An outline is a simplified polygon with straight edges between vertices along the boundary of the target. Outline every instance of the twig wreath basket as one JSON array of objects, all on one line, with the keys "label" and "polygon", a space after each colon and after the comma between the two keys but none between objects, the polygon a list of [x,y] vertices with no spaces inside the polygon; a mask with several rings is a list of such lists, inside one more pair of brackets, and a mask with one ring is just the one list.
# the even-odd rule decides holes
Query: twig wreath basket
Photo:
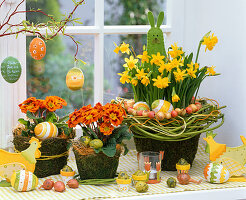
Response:
[{"label": "twig wreath basket", "polygon": [[[125,121],[134,135],[134,139],[136,146],[137,152],[150,151],[164,151],[164,160],[162,163],[162,170],[176,170],[175,165],[180,158],[185,158],[191,165],[197,151],[199,138],[201,133],[214,130],[222,125],[224,121],[224,116],[220,110],[222,109],[216,101],[205,98],[201,99],[197,98],[199,89],[203,80],[207,77],[212,77],[220,75],[214,71],[215,66],[202,66],[198,61],[199,53],[202,45],[206,46],[205,50],[211,51],[218,41],[217,37],[209,32],[203,36],[199,43],[196,55],[193,60],[193,53],[187,53],[175,43],[165,50],[163,33],[160,27],[164,19],[164,13],[160,12],[156,24],[152,13],[148,11],[148,19],[151,27],[147,34],[147,47],[143,46],[143,54],[137,55],[132,47],[124,42],[115,48],[114,52],[125,57],[124,69],[120,74],[120,82],[123,84],[129,83],[132,87],[134,95],[134,99],[126,100],[118,98],[117,101],[121,102],[128,114]],[[214,124],[219,120],[219,124]]]}]

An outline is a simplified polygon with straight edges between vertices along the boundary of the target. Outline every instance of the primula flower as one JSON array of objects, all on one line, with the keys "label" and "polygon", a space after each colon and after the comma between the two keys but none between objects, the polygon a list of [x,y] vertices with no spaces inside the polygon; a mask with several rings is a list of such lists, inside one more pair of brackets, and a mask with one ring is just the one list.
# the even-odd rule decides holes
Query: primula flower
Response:
[{"label": "primula flower", "polygon": [[168,53],[172,58],[176,58],[184,53],[182,50],[182,47],[181,50],[178,49],[179,47],[178,48],[177,43],[174,43],[174,45],[171,45],[172,49],[173,50],[168,52]]},{"label": "primula flower", "polygon": [[82,124],[89,125],[93,123],[93,122],[97,122],[99,118],[100,116],[101,118],[101,114],[96,110],[98,109],[93,109],[88,111],[87,111],[83,113],[80,114],[82,115],[81,122]]},{"label": "primula flower", "polygon": [[205,51],[205,53],[207,49],[211,51],[217,43],[218,41],[218,40],[217,36],[214,36],[214,32],[213,34],[207,37],[204,37],[203,40],[204,40],[202,44],[205,45],[206,45]]},{"label": "primula flower", "polygon": [[177,72],[172,72],[174,73],[176,82],[182,81],[184,79],[186,70],[181,71],[178,67],[177,69]]},{"label": "primula flower", "polygon": [[76,109],[74,112],[69,115],[69,120],[67,122],[69,128],[76,127],[77,124],[80,123],[81,116],[81,112]]},{"label": "primula flower", "polygon": [[212,67],[208,67],[207,70],[206,74],[209,74],[209,76],[213,76],[217,73],[214,71],[215,66],[210,66]]},{"label": "primula flower", "polygon": [[161,78],[161,76],[158,76],[157,79],[152,79],[155,83],[152,85],[162,89],[163,88],[164,88],[168,87],[170,82],[169,83],[168,77]]},{"label": "primula flower", "polygon": [[159,52],[158,51],[157,55],[152,54],[152,58],[150,62],[152,66],[154,62],[155,66],[156,65],[160,66],[163,62],[163,60],[165,57],[166,56],[161,56]]},{"label": "primula flower", "polygon": [[123,53],[127,53],[129,56],[130,53],[129,44],[125,44],[124,41],[120,46],[120,51]]},{"label": "primula flower", "polygon": [[100,125],[100,132],[104,134],[105,135],[111,135],[113,130],[114,130],[114,127],[110,124],[112,123],[103,123],[101,124]]},{"label": "primula flower", "polygon": [[137,73],[136,76],[140,81],[145,75],[146,77],[147,73],[145,73],[143,67],[141,70],[137,69]]},{"label": "primula flower", "polygon": [[150,82],[150,81],[148,77],[146,76],[144,76],[141,81],[141,83],[145,85],[146,87]]},{"label": "primula flower", "polygon": [[130,78],[132,78],[128,75],[128,71],[124,71],[123,73],[119,73],[117,74],[121,76],[120,81],[122,84],[125,84],[125,82],[129,83],[130,82]]},{"label": "primula flower", "polygon": [[172,102],[178,102],[180,99],[178,95],[176,93],[173,97],[172,95]]},{"label": "primula flower", "polygon": [[28,111],[32,112],[33,113],[37,112],[40,107],[40,101],[34,97],[31,97],[29,98],[23,102],[24,103],[19,104],[19,108],[21,109],[21,112],[26,113]]},{"label": "primula flower", "polygon": [[149,57],[146,50],[145,52],[144,50],[143,55],[139,55],[136,57],[140,58],[142,63],[147,62],[145,63],[149,63],[149,61],[150,55]]},{"label": "primula flower", "polygon": [[116,45],[115,41],[114,44],[116,47],[114,50],[114,52],[118,54],[120,50],[120,47]]},{"label": "primula flower", "polygon": [[131,55],[130,58],[131,59],[125,58],[125,62],[127,62],[122,66],[127,67],[129,67],[131,69],[136,68],[136,65],[135,65],[138,61],[138,59],[134,59],[133,55],[132,57]]},{"label": "primula flower", "polygon": [[131,81],[131,85],[132,83],[135,87],[138,83],[138,80],[136,79],[132,79]]},{"label": "primula flower", "polygon": [[43,104],[45,107],[45,108],[51,112],[53,112],[57,110],[58,109],[62,108],[62,105],[58,102],[61,102],[53,96],[47,96],[44,101]]},{"label": "primula flower", "polygon": [[125,111],[124,113],[121,106],[120,108],[120,105],[113,104],[107,103],[104,107],[104,113],[103,118],[104,122],[110,123],[115,126],[117,126],[121,124],[123,120],[123,116],[125,116]]}]

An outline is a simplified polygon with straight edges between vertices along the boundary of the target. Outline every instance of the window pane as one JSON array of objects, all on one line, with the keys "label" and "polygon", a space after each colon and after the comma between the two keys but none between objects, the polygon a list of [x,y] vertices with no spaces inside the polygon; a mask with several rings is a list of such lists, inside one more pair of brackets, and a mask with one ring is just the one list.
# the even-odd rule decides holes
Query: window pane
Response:
[{"label": "window pane", "polygon": [[[26,0],[26,8],[27,10],[34,9],[40,9],[46,13],[47,14],[53,15],[56,20],[60,20],[65,18],[62,15],[66,14],[67,17],[74,7],[74,4],[72,0],[44,0],[40,1],[34,0]],[[82,18],[78,21],[80,21],[85,25],[94,25],[94,14],[95,0],[85,0],[85,3],[79,6],[76,10],[73,16],[73,18]],[[40,14],[36,13],[27,13],[27,20],[37,23],[38,22],[44,22],[48,21],[48,18]],[[78,26],[82,24],[79,24],[75,23],[74,25]],[[70,23],[66,24],[69,25],[73,25]]]},{"label": "window pane", "polygon": [[156,19],[160,11],[164,11],[165,15],[164,22],[163,24],[166,24],[166,1],[168,0],[105,0],[105,25],[146,25],[150,23],[148,23],[147,14],[149,10],[153,12]]},{"label": "window pane", "polygon": [[114,51],[115,47],[114,42],[118,45],[124,41],[124,42],[129,44],[133,47],[136,54],[142,54],[143,45],[146,45],[147,41],[147,37],[146,34],[142,35],[138,34],[134,35],[130,34],[131,35],[107,35],[105,36],[104,65],[104,103],[108,102],[112,99],[116,98],[118,96],[126,98],[133,98],[133,94],[132,89],[130,84],[124,84],[124,85],[120,83],[120,76],[116,74],[121,72],[125,70],[124,69],[123,64],[125,63],[124,58],[129,56],[125,54],[116,54]]},{"label": "window pane", "polygon": [[[94,76],[94,64],[93,60],[94,50],[94,36],[76,36],[73,38],[83,44],[79,46],[78,58],[81,59],[88,64],[84,65],[80,62],[78,67],[82,69],[85,79],[83,90],[73,91],[67,88],[66,83],[66,75],[69,70],[74,66],[74,54],[76,50],[75,45],[71,39],[66,37],[60,36],[51,41],[48,41],[46,44],[47,50],[46,55],[41,61],[37,61],[31,58],[29,51],[27,54],[27,96],[29,97],[33,96],[37,98],[43,99],[47,96],[58,96],[64,98],[69,105],[58,111],[59,114],[64,115],[65,113],[72,112],[75,108],[79,108],[85,105],[89,104],[93,104],[93,100]],[[27,51],[28,51],[29,47],[28,46],[33,37],[27,37]]]}]

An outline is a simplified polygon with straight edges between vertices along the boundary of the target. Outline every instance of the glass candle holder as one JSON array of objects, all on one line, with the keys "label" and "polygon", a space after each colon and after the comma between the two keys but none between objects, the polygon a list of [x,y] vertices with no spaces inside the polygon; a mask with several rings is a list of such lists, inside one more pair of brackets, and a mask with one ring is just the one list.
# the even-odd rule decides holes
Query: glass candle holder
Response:
[{"label": "glass candle holder", "polygon": [[148,184],[152,184],[161,182],[160,171],[161,173],[161,162],[163,158],[164,153],[163,151],[159,152],[154,152],[148,151],[146,152],[141,152],[138,156],[139,165],[139,169],[143,171],[147,174],[147,182]]}]

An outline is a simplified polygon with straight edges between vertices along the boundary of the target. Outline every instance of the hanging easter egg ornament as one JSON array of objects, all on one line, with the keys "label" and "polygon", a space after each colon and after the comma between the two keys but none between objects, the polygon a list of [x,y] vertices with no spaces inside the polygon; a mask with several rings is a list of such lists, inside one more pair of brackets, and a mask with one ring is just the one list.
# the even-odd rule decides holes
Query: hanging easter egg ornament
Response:
[{"label": "hanging easter egg ornament", "polygon": [[170,112],[173,110],[173,107],[171,103],[165,100],[155,100],[152,104],[151,106],[153,111],[156,113],[161,112],[165,113]]},{"label": "hanging easter egg ornament", "polygon": [[204,176],[207,181],[211,183],[222,183],[226,182],[229,178],[229,171],[221,164],[215,163],[211,163],[207,165],[204,170]]},{"label": "hanging easter egg ornament", "polygon": [[74,67],[70,70],[69,70],[66,76],[66,84],[68,88],[74,91],[78,90],[82,88],[84,84],[84,77],[83,73],[81,69],[76,67]]},{"label": "hanging easter egg ornament", "polygon": [[40,60],[45,56],[46,52],[46,47],[45,42],[41,39],[37,37],[38,38],[34,38],[31,42],[29,46],[29,50],[31,57],[35,59],[36,60]]},{"label": "hanging easter egg ornament", "polygon": [[39,123],[34,129],[34,132],[37,138],[43,140],[47,138],[56,137],[58,136],[58,130],[55,124],[54,124],[50,122],[41,122],[43,123]]},{"label": "hanging easter egg ornament", "polygon": [[140,111],[140,110],[145,111],[149,111],[150,109],[147,103],[145,102],[138,102],[134,104],[133,107],[135,110]]},{"label": "hanging easter egg ornament", "polygon": [[35,76],[40,76],[44,74],[45,70],[45,65],[44,61],[40,60],[34,60],[34,63],[33,61],[31,67],[30,65],[31,70],[31,74]]},{"label": "hanging easter egg ornament", "polygon": [[21,171],[14,172],[11,177],[11,185],[16,191],[23,192],[30,191],[36,188],[38,184],[38,179],[32,172],[25,170],[19,170]]},{"label": "hanging easter egg ornament", "polygon": [[1,73],[4,79],[9,83],[14,83],[19,79],[21,75],[21,71],[22,71],[20,62],[15,58],[10,56],[6,58],[5,58],[1,64]]}]

